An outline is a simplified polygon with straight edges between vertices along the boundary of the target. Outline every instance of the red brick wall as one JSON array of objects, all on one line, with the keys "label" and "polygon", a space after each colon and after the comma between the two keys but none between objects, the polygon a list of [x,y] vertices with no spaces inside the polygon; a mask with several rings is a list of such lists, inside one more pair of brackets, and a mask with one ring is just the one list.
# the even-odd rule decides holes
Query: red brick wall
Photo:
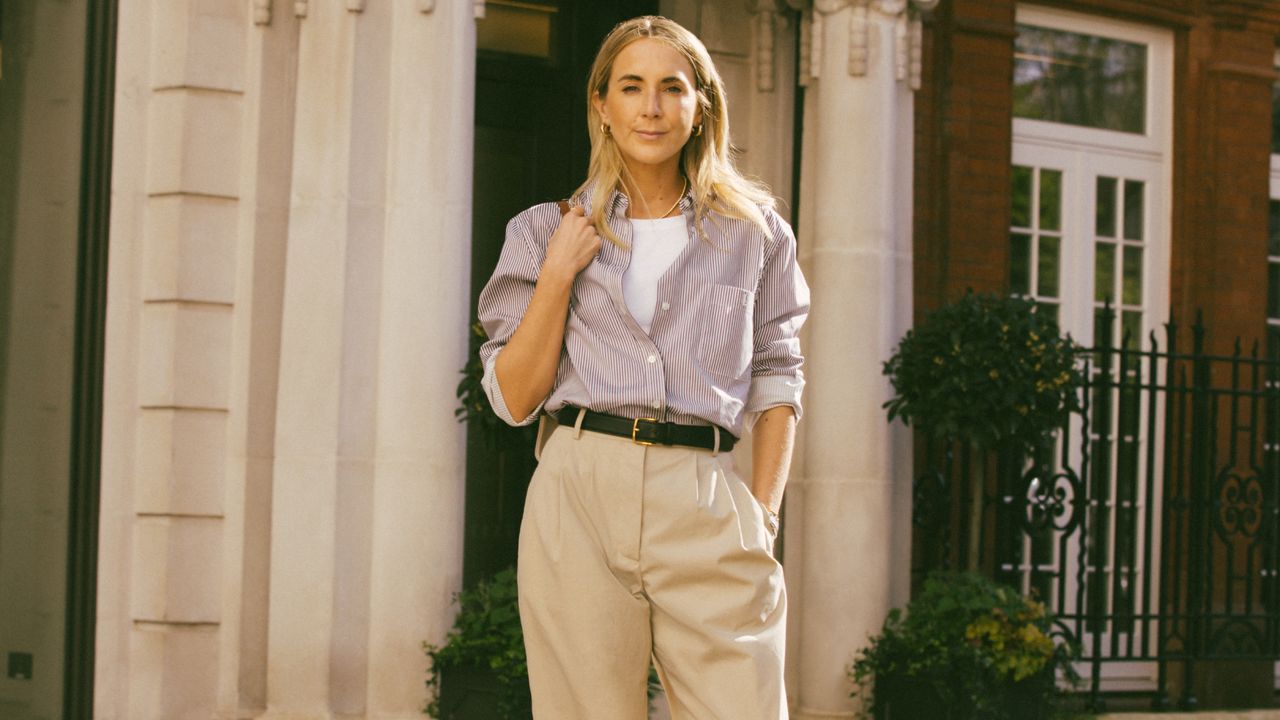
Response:
[{"label": "red brick wall", "polygon": [[924,84],[917,100],[917,160],[915,304],[917,315],[963,294],[968,287],[978,291],[1003,291],[1007,283],[1011,156],[1012,71],[1014,28],[1014,4],[1012,0],[954,0],[942,4],[930,25],[925,60]]}]

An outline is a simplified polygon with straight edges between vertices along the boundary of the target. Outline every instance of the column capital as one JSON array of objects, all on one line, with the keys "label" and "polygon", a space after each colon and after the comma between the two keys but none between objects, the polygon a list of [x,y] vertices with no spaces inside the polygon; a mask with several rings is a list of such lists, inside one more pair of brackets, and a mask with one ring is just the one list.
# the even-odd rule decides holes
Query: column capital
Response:
[{"label": "column capital", "polygon": [[835,14],[848,7],[873,9],[882,14],[890,16],[898,16],[910,11],[923,12],[928,12],[937,7],[941,0],[784,0],[787,5],[796,10],[811,9],[816,12],[826,15]]},{"label": "column capital", "polygon": [[895,23],[893,50],[896,78],[909,84],[912,90],[920,89],[921,84],[923,37],[922,15],[929,13],[939,5],[942,0],[806,0],[802,2],[787,0],[793,6],[800,5],[804,8],[802,36],[801,71],[802,84],[807,84],[808,79],[818,77],[824,50],[823,35],[825,25],[836,20],[834,16],[848,9],[848,73],[856,78],[868,75],[870,59],[870,30],[874,12],[880,20]]}]

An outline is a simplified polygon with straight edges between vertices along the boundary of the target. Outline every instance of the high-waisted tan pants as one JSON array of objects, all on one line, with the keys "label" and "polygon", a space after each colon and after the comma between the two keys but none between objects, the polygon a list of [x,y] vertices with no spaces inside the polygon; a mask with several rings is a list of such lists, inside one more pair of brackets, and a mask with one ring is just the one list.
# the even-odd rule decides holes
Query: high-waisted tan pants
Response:
[{"label": "high-waisted tan pants", "polygon": [[731,455],[689,448],[639,445],[627,439],[560,426],[541,451],[541,461],[529,487],[520,535],[518,569],[519,602],[536,720],[643,720],[647,715],[646,683],[651,654],[668,698],[673,720],[786,720],[787,710],[783,680],[786,600],[782,568],[772,555],[773,538],[767,528],[763,510],[734,468]]}]

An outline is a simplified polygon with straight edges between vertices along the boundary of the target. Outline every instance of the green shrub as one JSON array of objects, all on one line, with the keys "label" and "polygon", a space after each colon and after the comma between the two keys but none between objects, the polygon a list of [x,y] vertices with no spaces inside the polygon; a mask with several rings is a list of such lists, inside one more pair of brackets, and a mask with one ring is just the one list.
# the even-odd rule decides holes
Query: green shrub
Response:
[{"label": "green shrub", "polygon": [[855,660],[848,672],[856,686],[852,696],[864,699],[864,713],[882,713],[886,699],[879,690],[894,681],[909,680],[927,684],[958,718],[1006,719],[1007,697],[1022,682],[1020,697],[1031,696],[1046,704],[1055,691],[1054,674],[1060,670],[1071,683],[1078,679],[1071,663],[1072,649],[1051,639],[1052,622],[1043,604],[973,573],[936,573],[927,577],[922,591],[905,609],[892,610],[881,631]]},{"label": "green shrub", "polygon": [[432,717],[439,717],[439,696],[441,673],[451,667],[479,666],[492,669],[499,680],[499,705],[505,717],[528,717],[530,713],[526,692],[527,682],[527,667],[518,607],[515,568],[507,568],[488,581],[481,581],[474,589],[460,592],[456,598],[460,608],[453,627],[441,647],[424,643],[424,648],[431,661],[430,675],[427,682],[432,698],[425,712]]},{"label": "green shrub", "polygon": [[993,449],[1011,443],[1028,452],[1043,446],[1071,411],[1079,409],[1079,389],[1084,381],[1075,361],[1081,348],[1068,336],[1060,335],[1055,319],[1029,299],[968,293],[960,300],[929,313],[921,323],[903,336],[893,356],[884,365],[884,374],[889,376],[896,395],[884,404],[890,421],[899,418],[935,437],[966,442],[979,449]]}]

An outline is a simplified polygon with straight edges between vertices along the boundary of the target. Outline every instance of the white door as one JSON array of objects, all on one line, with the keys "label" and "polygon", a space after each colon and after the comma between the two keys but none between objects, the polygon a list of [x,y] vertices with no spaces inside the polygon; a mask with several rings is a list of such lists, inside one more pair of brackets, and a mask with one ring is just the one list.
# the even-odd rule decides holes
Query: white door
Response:
[{"label": "white door", "polygon": [[[1100,312],[1108,305],[1116,315],[1108,345],[1147,348],[1153,331],[1163,348],[1163,325],[1168,319],[1172,50],[1172,35],[1164,30],[1031,6],[1018,7],[1019,37],[1016,48],[1010,279],[1013,294],[1034,298],[1044,312],[1054,313],[1061,327],[1083,345],[1097,347],[1104,342]],[[1160,487],[1148,478],[1160,478],[1159,450],[1148,445],[1161,437],[1160,427],[1134,421],[1147,415],[1145,392],[1113,390],[1106,402],[1111,412],[1099,413],[1096,395],[1088,435],[1091,471],[1074,488],[1090,497],[1085,523],[1094,557],[1106,558],[1080,568],[1080,540],[1051,529],[1025,537],[1016,569],[1026,591],[1034,588],[1065,616],[1091,609],[1112,619],[1079,628],[1077,640],[1092,648],[1098,639],[1107,657],[1136,657],[1155,647],[1155,621],[1142,619],[1143,612],[1157,612],[1159,579],[1143,571],[1157,566],[1158,547],[1147,547],[1147,538],[1158,538]],[[1154,664],[1136,660],[1104,664],[1103,690],[1148,690],[1155,687]],[[1111,381],[1145,381],[1146,363],[1133,362],[1123,367],[1112,359]],[[1069,447],[1059,454],[1071,468],[1080,468],[1083,453],[1078,420]],[[1043,479],[1064,488],[1062,479]]]}]

